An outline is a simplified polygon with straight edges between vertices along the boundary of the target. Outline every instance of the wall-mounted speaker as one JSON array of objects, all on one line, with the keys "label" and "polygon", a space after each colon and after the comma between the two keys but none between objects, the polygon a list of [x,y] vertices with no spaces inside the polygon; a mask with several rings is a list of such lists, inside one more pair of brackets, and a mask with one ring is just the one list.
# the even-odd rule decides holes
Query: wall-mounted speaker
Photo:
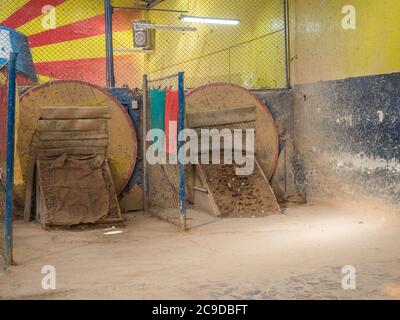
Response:
[{"label": "wall-mounted speaker", "polygon": [[153,48],[153,44],[154,30],[152,30],[145,28],[141,27],[141,24],[150,24],[150,21],[146,20],[136,20],[134,21],[133,22],[133,36],[134,48],[142,48],[146,50],[152,50]]}]

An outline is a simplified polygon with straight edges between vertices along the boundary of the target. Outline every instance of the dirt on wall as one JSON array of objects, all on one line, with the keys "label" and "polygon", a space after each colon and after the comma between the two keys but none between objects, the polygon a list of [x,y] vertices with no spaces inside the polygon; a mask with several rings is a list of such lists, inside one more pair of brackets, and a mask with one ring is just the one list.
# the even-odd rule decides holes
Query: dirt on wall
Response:
[{"label": "dirt on wall", "polygon": [[349,202],[381,201],[386,205],[398,205],[400,191],[398,182],[400,178],[399,145],[400,137],[398,127],[400,118],[398,105],[400,73],[354,78],[342,80],[321,82],[293,87],[295,94],[295,130],[296,152],[293,163],[293,169],[297,185],[307,192],[310,198],[326,198]]}]

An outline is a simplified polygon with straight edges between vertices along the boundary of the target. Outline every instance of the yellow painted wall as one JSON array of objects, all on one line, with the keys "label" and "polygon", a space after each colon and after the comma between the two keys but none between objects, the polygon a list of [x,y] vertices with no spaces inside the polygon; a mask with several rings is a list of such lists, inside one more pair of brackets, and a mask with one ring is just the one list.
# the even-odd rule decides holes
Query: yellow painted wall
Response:
[{"label": "yellow painted wall", "polygon": [[[400,0],[289,0],[290,32],[291,84],[311,83],[322,80],[333,80],[351,77],[382,74],[400,71]],[[356,30],[346,30],[342,28],[342,9],[343,5],[353,5],[356,9]]]},{"label": "yellow painted wall", "polygon": [[[170,0],[157,5],[156,9],[173,9],[188,10],[188,15],[236,18],[241,20],[240,26],[212,26],[204,24],[187,24],[198,28],[198,32],[156,31],[156,40],[155,53],[146,55],[145,62],[145,70],[152,77],[157,77],[183,70],[186,74],[186,87],[194,87],[206,83],[219,81],[230,82],[252,88],[276,88],[285,86],[285,58],[283,8],[283,0],[223,0],[219,1],[211,0]],[[183,24],[179,19],[180,13],[150,12],[146,17],[153,23],[179,25]]]}]

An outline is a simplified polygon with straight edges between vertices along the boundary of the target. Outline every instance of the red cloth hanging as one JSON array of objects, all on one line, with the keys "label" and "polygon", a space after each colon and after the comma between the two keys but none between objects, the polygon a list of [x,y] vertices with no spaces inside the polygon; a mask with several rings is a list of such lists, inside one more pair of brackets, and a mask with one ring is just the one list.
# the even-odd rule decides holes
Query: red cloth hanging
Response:
[{"label": "red cloth hanging", "polygon": [[179,95],[178,91],[172,90],[167,89],[166,93],[165,104],[165,116],[164,120],[165,120],[164,124],[166,139],[165,149],[166,153],[177,153],[177,125],[178,119],[179,99]]}]

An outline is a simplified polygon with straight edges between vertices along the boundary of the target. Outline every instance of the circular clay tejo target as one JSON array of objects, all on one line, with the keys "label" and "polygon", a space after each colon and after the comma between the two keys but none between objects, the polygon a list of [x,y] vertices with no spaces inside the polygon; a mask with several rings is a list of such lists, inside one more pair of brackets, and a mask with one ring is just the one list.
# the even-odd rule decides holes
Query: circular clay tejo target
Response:
[{"label": "circular clay tejo target", "polygon": [[20,98],[19,108],[17,108],[16,121],[15,180],[15,190],[16,200],[21,204],[25,198],[26,186],[30,157],[30,148],[33,135],[36,129],[37,123],[40,116],[40,107],[50,106],[53,107],[80,106],[84,107],[109,106],[111,117],[109,121],[109,140],[107,156],[113,180],[117,193],[121,193],[129,181],[135,166],[137,154],[137,144],[136,133],[131,120],[125,108],[119,103],[117,99],[103,88],[87,83],[81,81],[71,80],[60,80],[58,81],[53,81],[32,88],[23,94]]},{"label": "circular clay tejo target", "polygon": [[[195,88],[186,95],[186,113],[192,113],[234,108],[235,109],[248,106],[256,106],[256,119],[254,124],[255,134],[255,149],[256,157],[267,179],[271,178],[276,168],[279,151],[279,138],[276,124],[271,114],[265,105],[258,97],[248,90],[239,86],[226,83],[214,83]],[[246,128],[239,123],[232,126],[236,128]],[[227,112],[227,117],[229,117],[229,112]]]}]

